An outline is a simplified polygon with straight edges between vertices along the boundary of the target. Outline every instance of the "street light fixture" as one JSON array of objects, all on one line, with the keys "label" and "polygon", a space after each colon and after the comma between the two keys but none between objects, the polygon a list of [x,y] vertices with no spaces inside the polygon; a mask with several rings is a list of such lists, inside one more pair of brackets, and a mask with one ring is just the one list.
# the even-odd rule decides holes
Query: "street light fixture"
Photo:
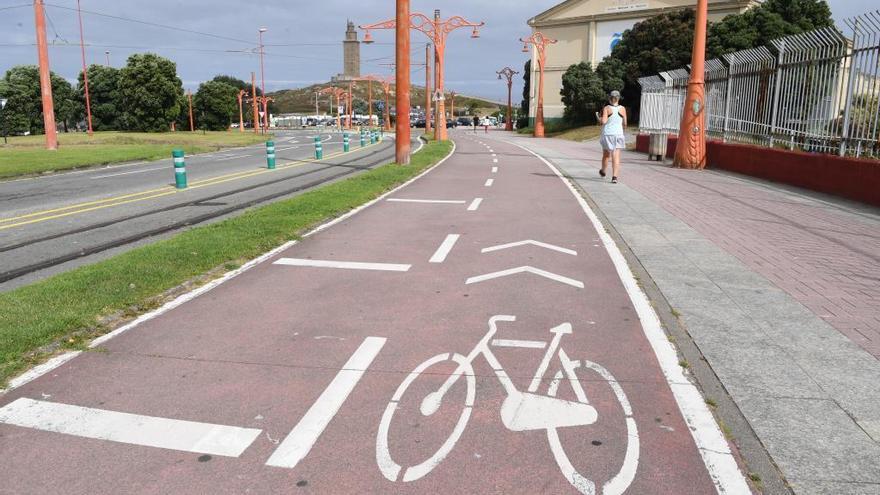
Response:
[{"label": "street light fixture", "polygon": [[[3,132],[4,144],[8,144],[6,128],[5,121],[0,120],[0,121],[3,125]],[[0,112],[1,110],[2,112],[5,107],[8,100],[5,98],[0,98]]]},{"label": "street light fixture", "polygon": [[524,43],[523,52],[529,52],[529,45],[533,45],[537,53],[539,72],[538,100],[537,105],[534,133],[534,137],[539,138],[543,138],[545,134],[544,129],[544,113],[543,104],[544,82],[544,74],[546,58],[546,46],[557,43],[557,40],[546,37],[542,32],[535,32],[530,38],[521,38],[520,41]]},{"label": "street light fixture", "polygon": [[105,50],[106,62],[106,66],[110,67],[110,55],[111,53],[108,49],[106,52]]},{"label": "street light fixture", "polygon": [[508,105],[507,112],[506,131],[513,131],[512,110],[512,91],[513,77],[520,73],[509,67],[505,67],[505,68],[497,72],[499,81],[505,78],[507,79],[508,93]]},{"label": "street light fixture", "polygon": [[[410,23],[410,29],[414,29],[422,32],[433,42],[435,51],[435,71],[436,81],[435,88],[436,100],[435,139],[439,141],[447,140],[447,134],[445,113],[444,80],[445,49],[448,35],[453,31],[460,28],[469,27],[473,28],[471,38],[479,38],[479,28],[485,25],[485,22],[476,23],[467,20],[460,16],[454,16],[445,20],[441,20],[439,10],[435,10],[433,20],[422,13],[413,13],[409,15]],[[398,27],[396,18],[375,24],[359,26],[366,31],[365,40],[372,40],[370,29],[394,29]]]}]

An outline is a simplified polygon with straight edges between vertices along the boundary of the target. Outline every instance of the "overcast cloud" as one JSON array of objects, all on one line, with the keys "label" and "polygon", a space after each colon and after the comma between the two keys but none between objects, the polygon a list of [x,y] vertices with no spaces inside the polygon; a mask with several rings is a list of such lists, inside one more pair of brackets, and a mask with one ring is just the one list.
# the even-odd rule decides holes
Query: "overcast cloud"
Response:
[{"label": "overcast cloud", "polygon": [[[120,67],[130,54],[149,50],[174,60],[186,87],[193,90],[200,82],[222,73],[248,79],[251,71],[256,71],[259,79],[259,58],[250,52],[257,44],[257,30],[261,25],[269,28],[264,39],[267,45],[301,45],[297,46],[267,46],[266,69],[267,89],[272,90],[323,82],[342,71],[342,40],[347,18],[358,24],[378,22],[394,16],[394,0],[262,0],[258,2],[219,0],[81,0],[84,10],[200,31],[241,41],[220,39],[87,14],[84,18],[88,63],[105,63],[105,51],[110,50],[111,65]],[[494,73],[506,65],[520,71],[526,59],[517,40],[530,32],[526,22],[531,17],[556,4],[561,0],[412,0],[412,10],[429,14],[440,4],[443,16],[462,15],[469,20],[487,22],[479,40],[471,40],[469,30],[460,30],[450,36],[447,51],[447,89],[499,100],[506,98],[506,88]],[[0,72],[14,65],[36,63],[32,2],[28,0],[0,0]],[[54,71],[69,79],[76,78],[81,66],[75,0],[47,0],[48,36],[56,44],[70,44],[50,47],[50,63]],[[392,69],[381,65],[393,62],[393,31],[376,31],[376,45],[362,45],[362,72],[386,74]],[[830,0],[837,21],[865,11],[868,3]],[[413,32],[414,62],[423,60],[425,36]],[[424,72],[412,76],[418,81]],[[521,92],[521,83],[514,91]]]}]

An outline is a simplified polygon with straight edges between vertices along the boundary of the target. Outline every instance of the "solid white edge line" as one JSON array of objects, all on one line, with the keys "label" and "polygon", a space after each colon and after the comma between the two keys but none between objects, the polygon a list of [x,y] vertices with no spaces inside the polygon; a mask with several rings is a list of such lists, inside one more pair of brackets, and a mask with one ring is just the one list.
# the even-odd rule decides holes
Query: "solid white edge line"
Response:
[{"label": "solid white edge line", "polygon": [[467,211],[476,211],[480,206],[483,200],[483,198],[475,198],[471,203],[467,209]]},{"label": "solid white edge line", "polygon": [[444,240],[430,259],[429,263],[443,263],[446,259],[449,253],[460,238],[460,234],[449,234]]},{"label": "solid white edge line", "polygon": [[324,268],[358,270],[379,271],[408,272],[412,265],[404,264],[370,263],[341,261],[321,260],[290,258],[282,258],[272,263],[275,265]]},{"label": "solid white edge line", "polygon": [[541,155],[521,145],[508,141],[512,144],[537,157],[560,178],[579,203],[601,238],[640,319],[644,333],[653,350],[680,410],[689,428],[698,450],[719,494],[748,494],[752,493],[717,423],[696,386],[688,380],[679,364],[676,351],[663,330],[659,319],[646,295],[639,286],[621,251],[583,197],[555,166]]},{"label": "solid white edge line", "polygon": [[337,413],[361,378],[385,344],[387,339],[376,337],[367,337],[297,424],[277,448],[265,464],[269,466],[293,469],[310,451],[329,423]]},{"label": "solid white edge line", "polygon": [[[90,343],[89,348],[94,348],[101,345],[109,340],[130,330],[145,322],[155,318],[201,295],[232,279],[254,267],[274,257],[298,243],[295,239],[286,243],[246,263],[236,270],[228,272],[219,278],[180,296],[153,311],[147,313],[109,333],[95,339]],[[301,236],[306,238],[330,228],[377,204],[433,171],[453,156],[457,150],[457,146],[454,140],[450,140],[453,146],[449,154],[437,163],[406,182],[370,201],[344,214],[317,227]],[[46,362],[10,380],[7,389],[0,389],[0,396],[18,388],[54,370],[63,364],[77,356],[82,351],[72,351],[52,358]]]},{"label": "solid white edge line", "polygon": [[133,414],[22,398],[0,408],[0,424],[8,424],[20,427],[86,438],[180,451],[238,458],[260,434],[262,430]]}]

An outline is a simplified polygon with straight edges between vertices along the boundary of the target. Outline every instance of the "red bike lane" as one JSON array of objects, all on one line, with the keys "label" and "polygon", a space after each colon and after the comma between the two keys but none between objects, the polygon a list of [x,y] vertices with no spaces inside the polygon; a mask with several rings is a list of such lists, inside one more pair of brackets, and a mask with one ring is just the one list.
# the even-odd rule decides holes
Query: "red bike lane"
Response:
[{"label": "red bike lane", "polygon": [[517,146],[454,132],[458,150],[444,164],[365,210],[284,250],[198,297],[149,319],[0,398],[0,493],[569,493],[696,494],[749,492],[726,443],[693,386],[670,365],[671,345],[645,329],[653,324],[621,275],[605,233],[598,232],[565,183],[545,164]]}]

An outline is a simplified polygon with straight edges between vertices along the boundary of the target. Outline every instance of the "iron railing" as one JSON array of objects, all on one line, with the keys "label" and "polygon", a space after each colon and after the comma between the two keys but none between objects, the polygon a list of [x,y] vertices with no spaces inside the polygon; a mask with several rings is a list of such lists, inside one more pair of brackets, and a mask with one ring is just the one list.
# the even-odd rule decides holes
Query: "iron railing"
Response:
[{"label": "iron railing", "polygon": [[[848,156],[880,158],[880,10],[846,20],[853,37],[847,38],[838,28],[826,28],[773,40],[770,45],[724,55],[724,61],[716,59],[707,61],[705,74],[707,131],[711,137],[729,141]],[[642,89],[640,123],[641,132],[678,132],[684,107],[689,68],[682,68],[639,79]]]}]

